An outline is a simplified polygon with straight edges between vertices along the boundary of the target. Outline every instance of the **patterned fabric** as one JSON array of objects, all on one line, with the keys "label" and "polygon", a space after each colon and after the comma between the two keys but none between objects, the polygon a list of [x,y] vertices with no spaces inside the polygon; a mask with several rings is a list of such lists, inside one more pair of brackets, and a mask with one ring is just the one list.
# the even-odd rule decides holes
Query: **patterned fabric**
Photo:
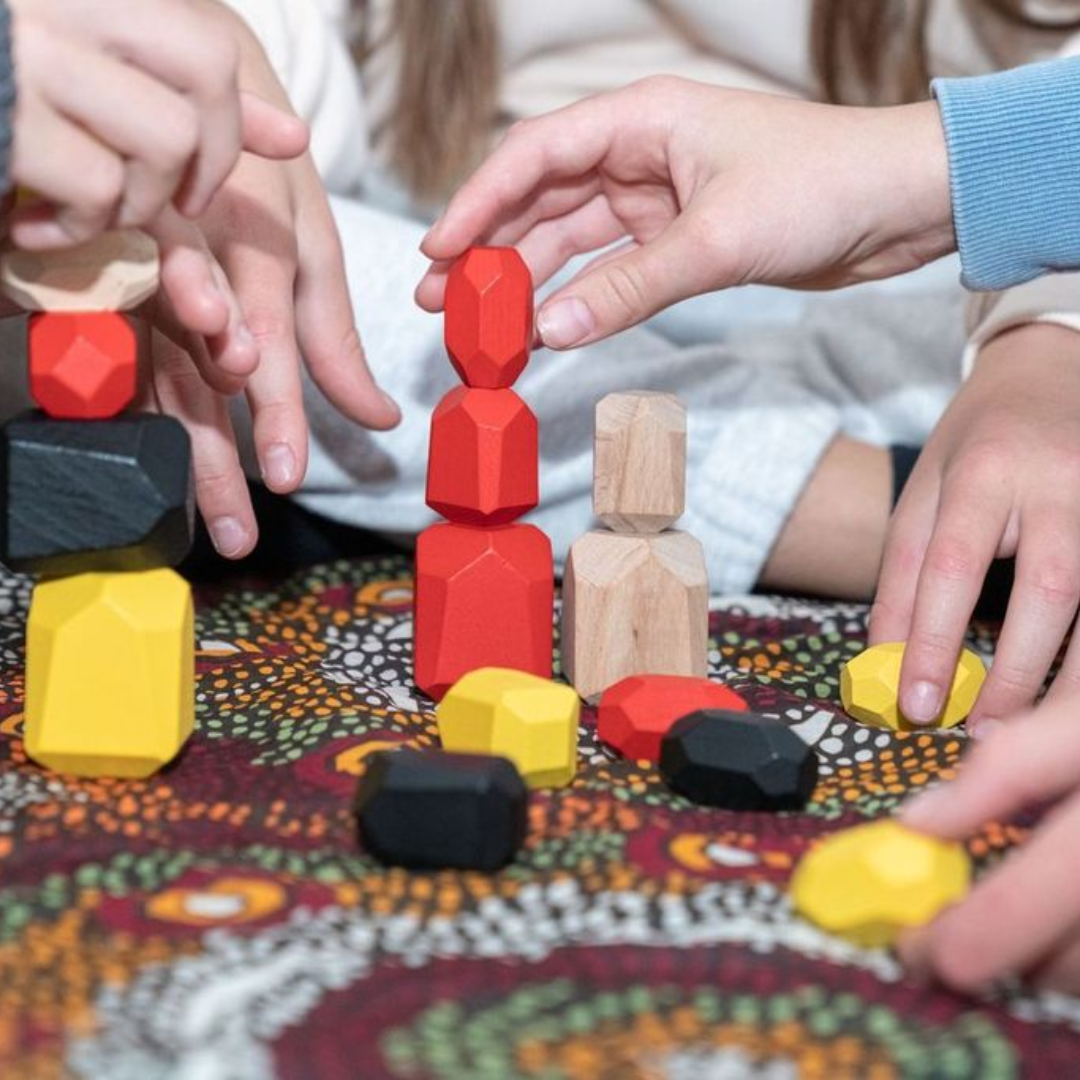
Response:
[{"label": "patterned fabric", "polygon": [[[533,795],[530,840],[519,860],[502,874],[415,874],[380,868],[357,847],[348,801],[368,753],[385,746],[437,744],[433,712],[410,688],[411,585],[405,560],[388,558],[323,567],[274,586],[249,582],[199,596],[198,731],[180,761],[149,782],[81,781],[54,777],[27,763],[21,742],[22,642],[28,586],[18,578],[0,581],[0,1076],[6,1078],[379,1080],[720,1078],[1070,1077],[1080,1061],[1080,1002],[1058,996],[1011,996],[981,1003],[906,984],[893,957],[836,941],[793,916],[785,890],[794,863],[816,838],[893,810],[905,794],[951,772],[964,750],[962,733],[895,735],[856,726],[836,706],[838,669],[864,642],[864,608],[759,598],[728,601],[713,613],[712,673],[746,694],[755,709],[781,716],[818,749],[822,780],[808,812],[792,815],[737,814],[699,809],[666,792],[654,772],[613,757],[597,742],[591,710],[582,719],[580,776],[570,788]],[[983,867],[1023,837],[1023,829],[992,827],[970,844]],[[987,654],[993,637],[982,632],[973,644]]]}]

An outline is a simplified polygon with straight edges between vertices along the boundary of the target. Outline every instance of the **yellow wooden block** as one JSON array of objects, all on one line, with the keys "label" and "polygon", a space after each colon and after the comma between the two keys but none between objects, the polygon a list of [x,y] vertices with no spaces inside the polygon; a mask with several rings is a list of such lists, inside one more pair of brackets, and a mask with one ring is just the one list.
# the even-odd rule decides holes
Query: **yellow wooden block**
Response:
[{"label": "yellow wooden block", "polygon": [[[843,706],[853,718],[870,725],[898,730],[917,730],[928,725],[914,725],[900,713],[898,703],[898,686],[905,646],[903,642],[880,644],[867,649],[844,666],[841,673],[840,689]],[[960,657],[949,694],[939,719],[934,726],[947,728],[957,725],[970,714],[986,676],[986,669],[980,657],[969,649],[964,649]]]},{"label": "yellow wooden block", "polygon": [[574,689],[524,672],[498,668],[483,668],[464,676],[447,693],[437,709],[437,720],[443,748],[449,751],[484,753],[504,756],[513,761],[530,789],[568,785],[576,773],[579,701]]},{"label": "yellow wooden block", "polygon": [[927,924],[945,907],[960,900],[969,890],[972,866],[961,844],[944,841],[910,830],[887,819],[831,835],[802,858],[791,881],[790,894],[796,911],[823,929],[865,947],[890,946],[903,929]]},{"label": "yellow wooden block", "polygon": [[171,569],[158,569],[146,572],[85,574],[41,582],[33,592],[27,635],[25,740],[27,753],[36,762],[58,772],[82,776],[147,777],[178,754],[194,727],[194,627],[190,586]]}]

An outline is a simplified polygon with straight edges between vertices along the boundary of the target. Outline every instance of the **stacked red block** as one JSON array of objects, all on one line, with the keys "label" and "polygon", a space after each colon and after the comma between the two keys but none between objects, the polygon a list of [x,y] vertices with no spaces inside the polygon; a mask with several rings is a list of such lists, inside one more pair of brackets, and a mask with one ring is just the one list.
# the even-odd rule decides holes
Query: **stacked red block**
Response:
[{"label": "stacked red block", "polygon": [[437,701],[464,674],[482,667],[512,668],[550,679],[552,663],[553,567],[550,540],[539,530],[516,520],[538,504],[538,423],[533,413],[511,387],[528,362],[533,330],[532,277],[518,254],[510,248],[474,248],[461,257],[449,272],[445,302],[445,342],[452,364],[465,385],[446,394],[432,416],[426,503],[449,520],[423,531],[417,543],[414,651],[414,675],[417,686]]}]

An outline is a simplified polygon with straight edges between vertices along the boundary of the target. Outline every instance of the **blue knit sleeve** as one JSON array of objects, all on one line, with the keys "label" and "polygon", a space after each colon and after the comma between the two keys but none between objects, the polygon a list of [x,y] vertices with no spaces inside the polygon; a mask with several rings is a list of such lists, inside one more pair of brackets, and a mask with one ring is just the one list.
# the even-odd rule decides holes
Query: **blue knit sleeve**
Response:
[{"label": "blue knit sleeve", "polygon": [[10,168],[10,159],[13,131],[13,115],[16,98],[16,84],[12,51],[10,10],[5,0],[0,0],[0,192],[5,192],[11,187]]},{"label": "blue knit sleeve", "polygon": [[937,79],[931,84],[940,106],[949,156],[954,221],[965,286],[980,291],[1006,288],[1053,271],[1080,269],[1080,57],[1035,64],[988,76]]}]

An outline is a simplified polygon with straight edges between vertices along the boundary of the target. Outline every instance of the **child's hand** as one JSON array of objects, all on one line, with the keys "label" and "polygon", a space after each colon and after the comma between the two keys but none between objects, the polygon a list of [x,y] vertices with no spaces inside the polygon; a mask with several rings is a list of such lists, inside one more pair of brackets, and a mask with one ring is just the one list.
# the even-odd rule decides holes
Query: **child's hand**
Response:
[{"label": "child's hand", "polygon": [[304,151],[307,129],[294,115],[238,91],[238,51],[233,37],[224,29],[224,8],[204,0],[9,0],[12,13],[12,52],[18,87],[11,161],[12,182],[34,191],[43,201],[18,208],[10,224],[13,240],[22,247],[39,249],[68,246],[113,227],[150,225],[171,201],[187,216],[199,215],[236,164],[242,148],[267,157],[292,157]]},{"label": "child's hand", "polygon": [[987,734],[963,765],[956,781],[914,800],[901,812],[901,820],[909,826],[945,838],[964,839],[990,822],[1007,820],[1023,808],[1056,802],[1023,846],[980,880],[967,899],[943,913],[930,926],[910,933],[900,945],[901,955],[912,972],[935,975],[957,991],[983,992],[999,981],[1022,975],[1041,988],[1080,993],[1080,845],[1080,726],[1077,722],[1077,696],[1073,693]]},{"label": "child's hand", "polygon": [[944,137],[935,103],[884,109],[840,108],[767,95],[726,90],[664,75],[514,126],[498,149],[456,195],[421,247],[436,264],[418,287],[417,302],[430,311],[441,307],[447,263],[475,243],[516,245],[540,282],[575,256],[625,240],[548,300],[537,313],[540,337],[549,347],[569,347],[610,335],[694,294],[755,281],[804,288],[823,288],[895,274],[933,259],[954,247]]},{"label": "child's hand", "polygon": [[[928,723],[937,716],[990,562],[996,557],[1016,556],[1016,579],[994,662],[969,723],[973,730],[988,718],[1002,718],[1031,705],[1074,621],[1080,601],[1080,334],[1062,327],[1031,324],[998,336],[981,351],[972,378],[960,391],[929,440],[904,491],[890,527],[870,629],[871,642],[908,641],[900,684],[900,705],[907,718]],[[1080,644],[1072,645],[1051,693],[1075,688],[1080,679]]]},{"label": "child's hand", "polygon": [[[284,163],[245,155],[199,221],[232,289],[259,349],[259,363],[245,383],[260,468],[267,487],[280,494],[298,489],[306,471],[308,438],[302,398],[301,360],[322,392],[344,415],[372,429],[390,428],[401,418],[397,406],[373,381],[355,324],[340,240],[323,185],[309,154]],[[234,559],[248,553],[257,541],[257,529],[225,401],[214,391],[229,392],[229,382],[213,380],[223,374],[221,360],[208,353],[205,340],[168,332],[168,320],[159,320],[153,348],[152,391],[158,407],[184,422],[192,436],[197,501],[219,553]],[[262,48],[242,20],[234,16],[231,29],[239,49],[241,86],[284,108],[289,104]]]}]

